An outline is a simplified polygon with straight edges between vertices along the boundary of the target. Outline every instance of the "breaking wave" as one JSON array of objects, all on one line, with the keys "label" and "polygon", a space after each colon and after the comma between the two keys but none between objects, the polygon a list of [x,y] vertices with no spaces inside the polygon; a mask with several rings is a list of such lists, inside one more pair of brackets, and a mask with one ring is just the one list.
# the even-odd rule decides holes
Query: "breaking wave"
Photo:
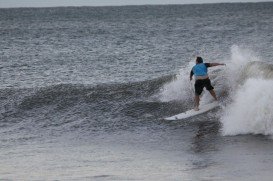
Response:
[{"label": "breaking wave", "polygon": [[231,66],[228,70],[228,79],[230,83],[228,86],[230,93],[227,103],[223,108],[222,116],[220,120],[223,124],[222,131],[223,135],[253,134],[258,134],[269,135],[273,134],[273,98],[272,94],[273,86],[273,65],[267,62],[263,62],[255,55],[251,52],[246,50],[242,51],[237,47],[234,47],[233,54],[231,61]]},{"label": "breaking wave", "polygon": [[[219,118],[222,125],[222,131],[223,135],[254,134],[260,134],[269,135],[273,134],[273,98],[272,94],[273,86],[273,65],[267,62],[263,62],[253,51],[235,45],[231,47],[231,56],[223,61],[228,65],[225,67],[215,67],[209,69],[210,78],[215,88],[216,93],[220,99],[221,108],[219,110],[215,115],[216,119]],[[174,80],[165,84],[161,89],[159,95],[161,101],[166,102],[179,100],[188,102],[193,100],[193,83],[189,81],[189,72],[194,63],[193,59],[189,64],[181,68]],[[201,98],[201,104],[209,101],[213,98],[205,90]]]}]

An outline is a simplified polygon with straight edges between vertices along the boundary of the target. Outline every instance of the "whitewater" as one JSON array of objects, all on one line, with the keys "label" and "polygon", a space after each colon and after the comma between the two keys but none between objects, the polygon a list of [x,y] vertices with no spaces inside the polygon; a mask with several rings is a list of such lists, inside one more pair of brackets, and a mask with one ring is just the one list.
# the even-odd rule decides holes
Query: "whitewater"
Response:
[{"label": "whitewater", "polygon": [[[250,50],[244,49],[235,45],[231,47],[231,57],[218,61],[219,62],[228,64],[223,68],[211,68],[210,76],[212,83],[216,85],[216,91],[220,99],[221,108],[216,116],[220,116],[220,120],[223,125],[222,131],[223,135],[255,134],[271,135],[273,122],[272,96],[270,93],[272,89],[273,69],[272,63],[260,60],[258,56]],[[161,101],[165,102],[178,100],[191,102],[189,101],[193,99],[194,83],[189,81],[189,72],[194,64],[195,60],[193,59],[188,65],[180,69],[178,74],[174,78],[175,80],[163,86],[159,96]],[[201,104],[206,104],[212,101],[212,97],[207,92],[202,94]]]}]

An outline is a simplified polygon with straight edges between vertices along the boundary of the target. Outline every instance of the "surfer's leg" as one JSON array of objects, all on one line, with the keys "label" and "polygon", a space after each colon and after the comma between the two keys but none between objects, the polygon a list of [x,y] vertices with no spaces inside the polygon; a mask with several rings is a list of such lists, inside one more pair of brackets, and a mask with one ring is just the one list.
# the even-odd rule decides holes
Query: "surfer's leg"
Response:
[{"label": "surfer's leg", "polygon": [[194,110],[198,111],[199,109],[200,96],[203,90],[204,84],[203,86],[202,80],[196,80],[195,85],[195,96],[194,100],[195,104],[194,106]]},{"label": "surfer's leg", "polygon": [[194,100],[195,104],[194,110],[197,111],[199,110],[200,94],[201,96],[204,87],[203,80],[196,80],[195,85],[195,96]]},{"label": "surfer's leg", "polygon": [[195,105],[194,110],[197,111],[199,110],[199,108],[200,96],[199,95],[195,95]]},{"label": "surfer's leg", "polygon": [[217,99],[215,91],[213,89],[208,91],[210,92],[210,93],[215,100],[216,102],[217,100]]},{"label": "surfer's leg", "polygon": [[210,79],[206,79],[205,82],[205,86],[206,88],[210,93],[215,100],[216,101],[217,101],[217,97],[215,92],[214,89],[214,88],[211,84],[211,83]]}]

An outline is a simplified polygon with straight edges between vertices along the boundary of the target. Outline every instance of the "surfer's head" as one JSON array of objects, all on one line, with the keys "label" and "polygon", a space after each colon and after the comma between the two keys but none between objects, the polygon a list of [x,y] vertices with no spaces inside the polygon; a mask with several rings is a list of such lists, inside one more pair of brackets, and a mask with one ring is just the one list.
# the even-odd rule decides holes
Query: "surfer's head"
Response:
[{"label": "surfer's head", "polygon": [[201,57],[197,57],[196,60],[196,64],[203,63],[203,59]]}]

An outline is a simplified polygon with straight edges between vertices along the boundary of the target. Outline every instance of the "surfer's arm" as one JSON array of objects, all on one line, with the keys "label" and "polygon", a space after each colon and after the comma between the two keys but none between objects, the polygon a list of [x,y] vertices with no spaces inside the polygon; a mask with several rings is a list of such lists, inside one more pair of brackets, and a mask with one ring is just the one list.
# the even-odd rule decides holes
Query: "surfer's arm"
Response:
[{"label": "surfer's arm", "polygon": [[222,65],[227,65],[223,63],[207,63],[210,65],[207,67],[210,67]]},{"label": "surfer's arm", "polygon": [[192,80],[193,74],[194,76],[193,70],[191,70],[190,75],[190,82]]}]

